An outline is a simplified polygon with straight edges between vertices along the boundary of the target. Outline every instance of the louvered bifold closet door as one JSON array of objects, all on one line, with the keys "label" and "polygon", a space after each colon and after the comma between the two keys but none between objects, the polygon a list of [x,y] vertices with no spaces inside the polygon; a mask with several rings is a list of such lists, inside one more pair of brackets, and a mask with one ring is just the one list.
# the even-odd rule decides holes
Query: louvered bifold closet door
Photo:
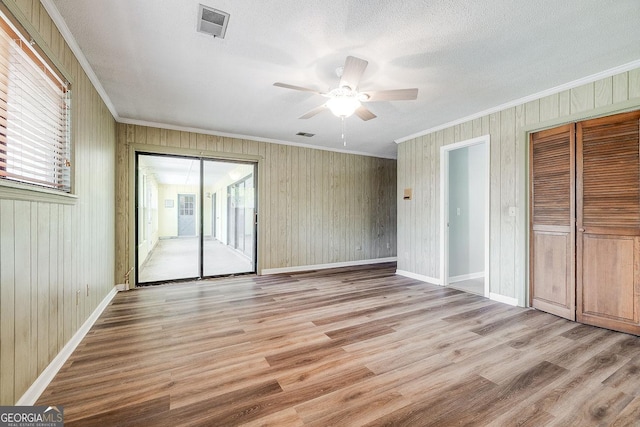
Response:
[{"label": "louvered bifold closet door", "polygon": [[530,279],[531,305],[536,308],[568,319],[575,320],[575,161],[575,125],[572,124],[531,134],[530,141],[531,182]]},{"label": "louvered bifold closet door", "polygon": [[577,250],[577,319],[581,322],[640,335],[640,155],[640,111],[577,123],[577,130]]}]

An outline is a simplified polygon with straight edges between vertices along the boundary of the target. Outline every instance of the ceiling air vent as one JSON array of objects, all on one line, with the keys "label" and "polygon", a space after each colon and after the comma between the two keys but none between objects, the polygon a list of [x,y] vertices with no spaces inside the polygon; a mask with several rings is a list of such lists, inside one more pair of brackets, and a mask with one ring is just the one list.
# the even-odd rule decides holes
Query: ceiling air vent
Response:
[{"label": "ceiling air vent", "polygon": [[200,4],[199,7],[197,31],[210,35],[214,37],[224,38],[229,18],[229,14]]},{"label": "ceiling air vent", "polygon": [[304,132],[299,132],[295,135],[298,136],[309,137],[313,137],[315,134]]}]

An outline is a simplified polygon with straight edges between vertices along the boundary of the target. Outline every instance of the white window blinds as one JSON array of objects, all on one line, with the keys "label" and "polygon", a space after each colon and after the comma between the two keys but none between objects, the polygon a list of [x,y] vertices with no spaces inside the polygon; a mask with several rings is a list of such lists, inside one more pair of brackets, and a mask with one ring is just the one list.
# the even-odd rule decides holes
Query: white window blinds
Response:
[{"label": "white window blinds", "polygon": [[4,17],[0,15],[0,173],[0,178],[42,186],[66,192],[71,192],[70,161],[70,92],[61,78],[46,64],[23,36],[12,27]]}]

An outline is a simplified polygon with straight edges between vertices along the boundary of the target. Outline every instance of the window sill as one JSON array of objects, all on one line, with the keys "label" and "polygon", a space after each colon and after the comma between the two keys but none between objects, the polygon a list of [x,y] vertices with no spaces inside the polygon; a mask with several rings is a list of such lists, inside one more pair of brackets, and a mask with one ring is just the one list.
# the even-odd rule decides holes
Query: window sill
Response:
[{"label": "window sill", "polygon": [[64,193],[54,190],[6,180],[2,179],[0,182],[0,199],[4,199],[39,202],[70,205],[75,205],[77,201],[78,197],[73,194]]}]

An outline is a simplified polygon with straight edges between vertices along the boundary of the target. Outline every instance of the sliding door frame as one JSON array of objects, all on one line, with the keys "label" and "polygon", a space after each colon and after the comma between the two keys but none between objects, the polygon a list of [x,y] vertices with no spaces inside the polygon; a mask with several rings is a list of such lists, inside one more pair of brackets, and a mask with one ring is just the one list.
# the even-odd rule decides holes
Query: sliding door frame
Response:
[{"label": "sliding door frame", "polygon": [[[128,251],[127,264],[123,270],[129,272],[126,277],[118,280],[128,280],[129,288],[137,287],[138,280],[137,275],[137,250],[136,246],[137,238],[136,234],[138,225],[136,209],[137,203],[137,181],[138,177],[137,164],[137,155],[160,155],[197,158],[207,161],[215,161],[245,163],[253,163],[255,180],[254,184],[255,192],[255,247],[254,251],[255,255],[254,265],[256,274],[261,274],[264,236],[264,232],[261,226],[261,216],[259,212],[263,191],[261,186],[264,160],[263,156],[238,153],[232,153],[159,146],[155,147],[141,144],[129,144],[128,166],[128,184],[130,196],[127,205],[128,214],[127,234],[126,238]],[[203,266],[200,264],[200,276],[202,277]],[[200,233],[202,233],[203,222],[200,221]],[[202,245],[200,245],[200,258],[202,261]],[[119,215],[116,211],[116,221]],[[200,194],[203,191],[201,186]],[[202,202],[202,194],[200,196]]]}]

